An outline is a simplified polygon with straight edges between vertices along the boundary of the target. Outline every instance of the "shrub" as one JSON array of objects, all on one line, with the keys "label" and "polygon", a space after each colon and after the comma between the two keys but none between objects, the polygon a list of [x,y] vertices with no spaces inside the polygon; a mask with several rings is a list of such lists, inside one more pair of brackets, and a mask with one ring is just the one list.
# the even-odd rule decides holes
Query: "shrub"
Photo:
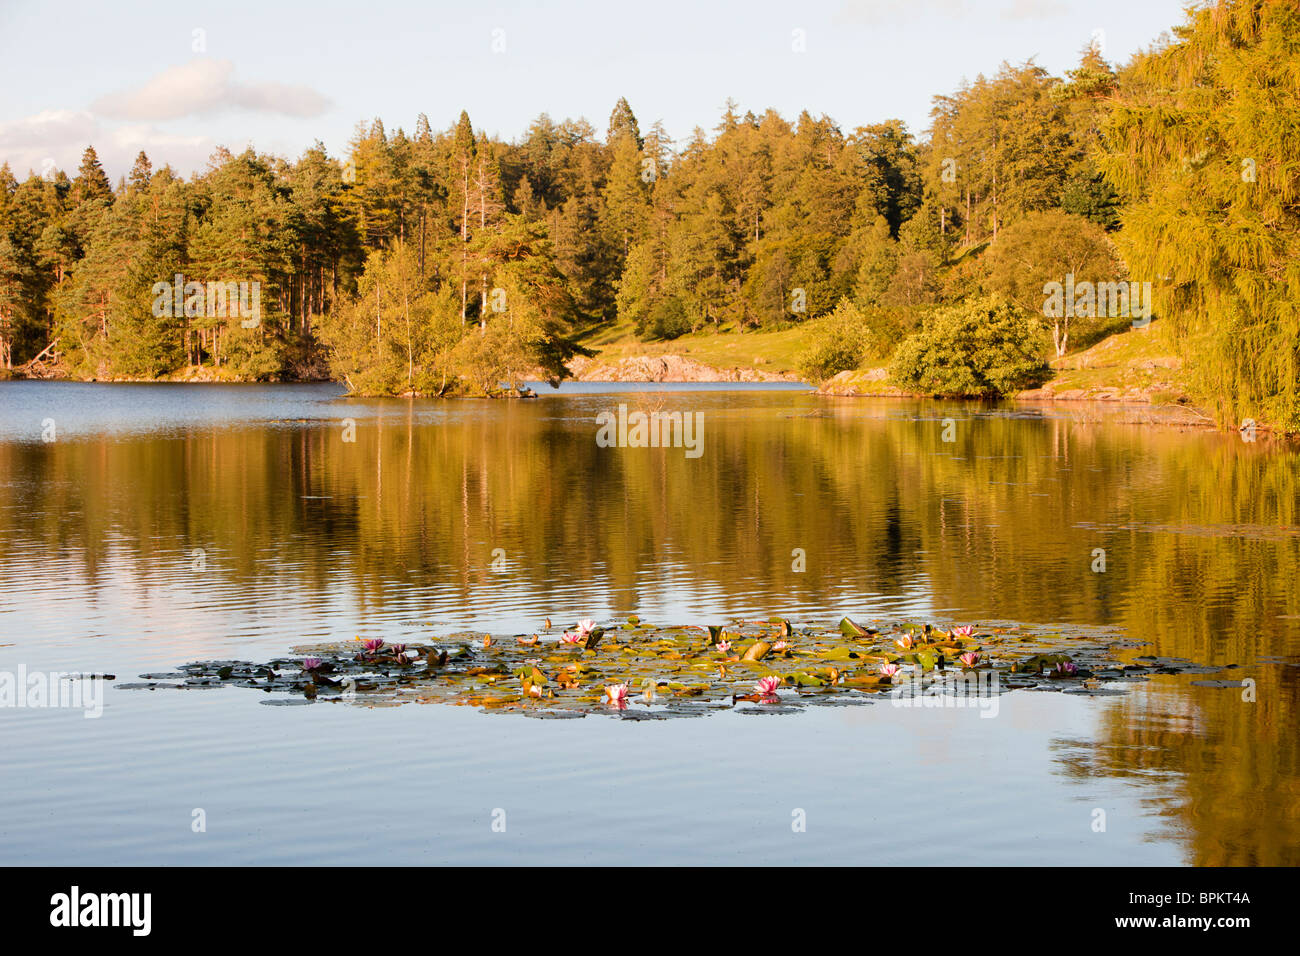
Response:
[{"label": "shrub", "polygon": [[858,368],[869,349],[871,337],[866,318],[848,298],[842,300],[832,312],[809,322],[806,340],[810,346],[796,358],[799,374],[808,381],[818,384],[840,372]]},{"label": "shrub", "polygon": [[1043,384],[1052,374],[1040,351],[1045,333],[1042,324],[1031,314],[1000,298],[988,298],[935,310],[921,331],[905,339],[898,347],[891,368],[891,377],[899,387],[943,397],[1006,395]]}]

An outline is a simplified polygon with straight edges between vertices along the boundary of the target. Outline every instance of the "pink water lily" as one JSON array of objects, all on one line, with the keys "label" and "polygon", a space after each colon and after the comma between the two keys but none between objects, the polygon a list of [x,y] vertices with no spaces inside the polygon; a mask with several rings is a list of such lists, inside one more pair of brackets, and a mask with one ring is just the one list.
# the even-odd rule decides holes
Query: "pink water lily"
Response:
[{"label": "pink water lily", "polygon": [[372,639],[365,642],[364,648],[367,653],[374,653],[381,649],[385,643],[383,639]]},{"label": "pink water lily", "polygon": [[900,670],[899,665],[894,663],[885,663],[880,666],[880,672],[882,676],[891,678],[898,674]]},{"label": "pink water lily", "polygon": [[772,647],[773,652],[781,652],[785,650],[790,646],[786,640],[778,640]]},{"label": "pink water lily", "polygon": [[562,634],[561,639],[562,642],[568,644],[575,644],[584,642],[586,638],[586,635],[580,632],[571,633],[567,632]]},{"label": "pink water lily", "polygon": [[305,672],[310,672],[319,668],[322,664],[322,660],[314,657],[308,657],[303,660],[301,664],[302,670]]},{"label": "pink water lily", "polygon": [[625,682],[613,685],[609,685],[604,688],[605,695],[608,703],[620,707],[625,707],[628,699],[628,686]]},{"label": "pink water lily", "polygon": [[1077,672],[1077,667],[1072,661],[1064,661],[1059,663],[1055,666],[1054,673],[1059,676],[1074,676]]},{"label": "pink water lily", "polygon": [[974,628],[970,625],[965,625],[963,626],[955,627],[950,631],[950,635],[955,638],[968,638],[972,636]]},{"label": "pink water lily", "polygon": [[718,651],[725,654],[732,646],[731,642],[727,641],[719,641],[716,646]]},{"label": "pink water lily", "polygon": [[580,639],[585,640],[596,626],[595,621],[591,619],[584,619],[577,622],[577,633]]},{"label": "pink water lily", "polygon": [[912,636],[910,634],[906,634],[899,638],[894,642],[900,647],[904,649],[910,649],[913,645],[914,641]]},{"label": "pink water lily", "polygon": [[766,676],[758,680],[755,685],[756,692],[761,696],[766,697],[773,696],[781,685],[782,679],[777,676]]},{"label": "pink water lily", "polygon": [[979,654],[974,652],[968,652],[960,655],[959,660],[965,667],[974,667],[979,661]]},{"label": "pink water lily", "polygon": [[407,647],[405,643],[399,643],[390,646],[390,651],[397,656],[401,656],[405,654]]}]

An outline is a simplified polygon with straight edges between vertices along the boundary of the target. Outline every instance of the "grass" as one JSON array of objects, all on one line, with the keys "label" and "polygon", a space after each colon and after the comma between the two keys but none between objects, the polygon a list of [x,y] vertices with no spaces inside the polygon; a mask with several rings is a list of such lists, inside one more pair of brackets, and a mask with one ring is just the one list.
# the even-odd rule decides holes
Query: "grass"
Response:
[{"label": "grass", "polygon": [[597,353],[595,360],[601,362],[616,362],[623,358],[675,354],[717,368],[749,367],[772,373],[796,373],[796,356],[807,347],[803,341],[804,330],[797,326],[774,331],[710,331],[688,334],[672,340],[645,342],[636,338],[630,322],[621,322],[591,330],[581,340],[581,344]]},{"label": "grass", "polygon": [[1089,348],[1053,361],[1056,376],[1045,386],[1045,391],[1052,393],[1070,392],[1140,394],[1155,403],[1169,403],[1194,397],[1191,380],[1177,354],[1169,327],[1163,322],[1153,321],[1148,327],[1137,329],[1130,328],[1106,338]]},{"label": "grass", "polygon": [[[1169,327],[1158,320],[1141,329],[1126,328],[1106,337],[1087,348],[1052,361],[1055,374],[1042,391],[1043,398],[1068,392],[1072,398],[1119,398],[1165,405],[1196,400],[1191,380],[1178,357]],[[582,337],[582,344],[596,352],[596,361],[612,363],[628,357],[676,354],[715,368],[749,367],[772,373],[797,374],[796,358],[806,347],[803,328],[796,326],[774,331],[703,331],[666,341],[644,342],[637,339],[630,322],[622,322],[595,328]],[[838,384],[837,391],[861,395],[899,395],[877,369],[863,368]]]}]

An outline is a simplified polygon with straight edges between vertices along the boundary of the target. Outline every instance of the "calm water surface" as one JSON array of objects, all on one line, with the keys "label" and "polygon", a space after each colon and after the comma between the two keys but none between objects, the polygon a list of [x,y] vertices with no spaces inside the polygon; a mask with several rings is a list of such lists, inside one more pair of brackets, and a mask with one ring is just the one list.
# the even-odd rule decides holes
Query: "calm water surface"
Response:
[{"label": "calm water surface", "polygon": [[[112,671],[120,682],[203,658],[269,659],[305,642],[371,637],[414,640],[468,628],[511,634],[589,616],[699,623],[776,614],[814,623],[853,618],[1106,627],[1158,654],[1238,668],[1217,676],[1256,681],[1255,701],[1191,675],[1159,677],[1111,698],[1014,691],[990,720],[972,710],[898,709],[885,702],[758,717],[730,713],[670,722],[543,721],[445,706],[267,706],[250,690],[107,690],[101,719],[69,709],[0,708],[0,863],[812,863],[1239,864],[1300,862],[1300,471],[1297,451],[1195,430],[1120,424],[1089,410],[820,398],[798,388],[571,386],[533,402],[346,400],[337,386],[154,386],[0,382],[0,672]],[[703,413],[703,451],[597,448],[595,416],[622,403],[631,409]],[[206,812],[207,832],[191,832],[196,808]],[[795,809],[807,815],[807,832],[791,832]],[[806,571],[792,571],[793,549],[806,553]],[[943,419],[953,418],[955,442],[942,442]],[[492,830],[495,809],[505,810],[506,832]],[[1105,549],[1106,571],[1094,573],[1095,549]]]}]

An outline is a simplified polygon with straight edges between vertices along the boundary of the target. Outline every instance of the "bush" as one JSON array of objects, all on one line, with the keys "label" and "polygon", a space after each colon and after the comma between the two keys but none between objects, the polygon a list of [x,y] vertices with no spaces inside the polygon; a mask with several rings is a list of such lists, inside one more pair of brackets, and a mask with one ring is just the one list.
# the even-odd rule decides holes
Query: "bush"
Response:
[{"label": "bush", "polygon": [[805,380],[819,384],[840,372],[858,368],[869,349],[871,336],[865,316],[849,299],[842,299],[834,311],[809,322],[807,338],[809,346],[796,360],[798,371]]},{"label": "bush", "polygon": [[935,310],[922,331],[905,339],[898,347],[891,368],[891,378],[900,387],[941,397],[1006,395],[1042,385],[1052,374],[1041,353],[1045,332],[1037,318],[1002,298],[988,298]]}]

